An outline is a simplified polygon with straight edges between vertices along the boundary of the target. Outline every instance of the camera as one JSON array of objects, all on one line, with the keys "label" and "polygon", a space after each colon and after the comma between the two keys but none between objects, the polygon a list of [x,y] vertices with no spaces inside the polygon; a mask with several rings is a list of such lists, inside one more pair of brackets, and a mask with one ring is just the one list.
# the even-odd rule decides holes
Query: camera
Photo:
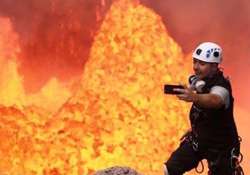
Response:
[{"label": "camera", "polygon": [[184,89],[184,86],[180,85],[175,85],[165,84],[164,87],[164,93],[167,94],[181,94],[181,92],[174,91],[174,89]]}]

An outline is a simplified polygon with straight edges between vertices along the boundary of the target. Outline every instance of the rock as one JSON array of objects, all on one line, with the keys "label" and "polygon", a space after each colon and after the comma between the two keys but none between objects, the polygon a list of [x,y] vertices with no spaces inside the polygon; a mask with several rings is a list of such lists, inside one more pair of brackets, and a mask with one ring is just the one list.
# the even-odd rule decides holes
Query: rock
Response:
[{"label": "rock", "polygon": [[93,175],[143,175],[136,172],[136,171],[128,167],[121,167],[115,166],[117,167],[113,167],[98,171]]}]

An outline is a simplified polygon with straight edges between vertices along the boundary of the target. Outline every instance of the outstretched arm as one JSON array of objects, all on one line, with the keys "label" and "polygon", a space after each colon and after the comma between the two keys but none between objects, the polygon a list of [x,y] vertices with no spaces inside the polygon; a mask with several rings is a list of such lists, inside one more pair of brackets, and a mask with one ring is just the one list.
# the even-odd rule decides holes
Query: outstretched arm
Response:
[{"label": "outstretched arm", "polygon": [[191,90],[190,88],[186,87],[183,89],[176,89],[174,90],[181,93],[183,93],[176,96],[181,100],[188,102],[192,102],[202,107],[207,108],[220,108],[225,104],[223,100],[219,95],[211,93],[202,94],[198,94]]}]

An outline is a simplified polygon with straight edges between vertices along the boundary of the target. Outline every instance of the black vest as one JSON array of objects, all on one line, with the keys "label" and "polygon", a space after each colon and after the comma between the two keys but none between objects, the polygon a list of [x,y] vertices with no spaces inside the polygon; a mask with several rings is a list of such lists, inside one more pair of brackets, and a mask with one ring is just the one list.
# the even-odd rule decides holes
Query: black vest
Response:
[{"label": "black vest", "polygon": [[211,147],[220,148],[224,149],[233,145],[238,142],[238,135],[236,127],[234,120],[233,111],[233,106],[234,98],[233,100],[231,85],[228,79],[224,78],[223,73],[220,71],[212,77],[203,79],[206,84],[202,89],[202,93],[209,93],[213,86],[220,86],[225,88],[228,90],[230,98],[230,104],[228,108],[224,106],[219,109],[213,109],[203,108],[193,103],[190,112],[190,119],[193,132],[196,137],[198,142],[200,146],[206,149]]}]

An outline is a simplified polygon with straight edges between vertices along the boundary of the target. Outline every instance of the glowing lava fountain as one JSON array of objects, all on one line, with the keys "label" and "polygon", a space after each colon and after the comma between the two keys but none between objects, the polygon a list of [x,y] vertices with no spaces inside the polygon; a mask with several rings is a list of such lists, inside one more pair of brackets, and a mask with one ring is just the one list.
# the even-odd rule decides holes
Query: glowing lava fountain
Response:
[{"label": "glowing lava fountain", "polygon": [[90,54],[89,59],[85,66],[80,88],[74,94],[53,116],[47,118],[45,112],[36,108],[19,109],[12,107],[1,107],[0,134],[0,156],[5,160],[0,162],[0,172],[5,172],[10,174],[43,175],[83,174],[89,175],[97,170],[116,165],[131,167],[144,174],[154,175],[162,173],[162,164],[178,144],[180,137],[188,127],[187,121],[188,105],[179,101],[175,97],[163,95],[163,84],[168,83],[186,82],[189,65],[186,65],[181,49],[168,34],[160,17],[151,10],[143,6],[137,0],[117,0],[112,5],[96,35]]}]

